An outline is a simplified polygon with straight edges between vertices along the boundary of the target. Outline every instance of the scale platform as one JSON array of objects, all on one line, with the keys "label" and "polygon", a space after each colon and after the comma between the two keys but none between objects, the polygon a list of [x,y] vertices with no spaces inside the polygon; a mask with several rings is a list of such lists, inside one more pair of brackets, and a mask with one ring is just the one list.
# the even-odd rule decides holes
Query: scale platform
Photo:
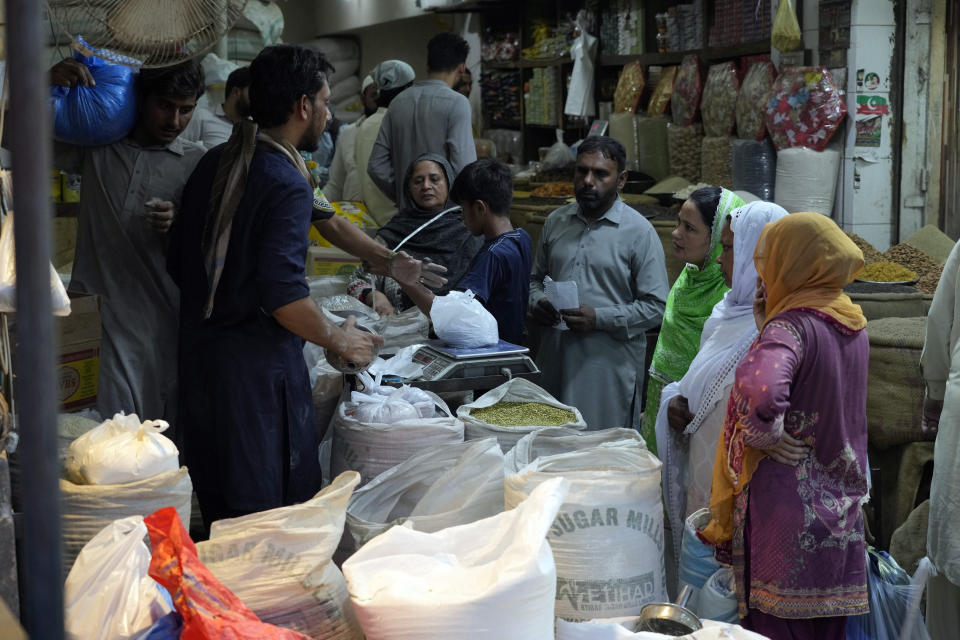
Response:
[{"label": "scale platform", "polygon": [[[466,349],[450,347],[438,340],[433,340],[414,354],[413,361],[424,366],[420,380],[413,383],[417,386],[426,386],[417,382],[459,381],[458,387],[465,389],[479,388],[494,381],[480,379],[498,377],[502,380],[512,377],[539,377],[540,372],[533,360],[528,356],[529,348],[502,341],[489,347]],[[472,382],[478,383],[475,387],[469,386]]]}]

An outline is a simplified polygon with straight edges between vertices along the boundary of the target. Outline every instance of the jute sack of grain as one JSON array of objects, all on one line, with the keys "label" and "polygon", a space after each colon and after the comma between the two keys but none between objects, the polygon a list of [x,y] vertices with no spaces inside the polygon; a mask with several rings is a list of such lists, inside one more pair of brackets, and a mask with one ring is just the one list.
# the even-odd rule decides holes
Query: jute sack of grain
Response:
[{"label": "jute sack of grain", "polygon": [[913,293],[861,293],[847,292],[853,302],[861,307],[862,312],[868,321],[891,317],[925,317],[929,310],[933,295],[917,291]]},{"label": "jute sack of grain", "polygon": [[899,318],[894,317],[868,321],[866,328],[870,343],[867,398],[867,424],[870,444],[880,450],[903,443],[934,439],[936,432],[926,433],[921,430],[920,422],[925,385],[920,367],[920,357],[924,342],[926,321],[925,317]]},{"label": "jute sack of grain", "polygon": [[557,566],[556,617],[571,620],[638,615],[647,603],[667,601],[665,581],[663,511],[660,488],[660,461],[634,436],[571,452],[539,457],[505,479],[505,503],[508,510],[518,505],[539,486],[553,478],[562,477],[570,481],[570,489],[547,536]]}]

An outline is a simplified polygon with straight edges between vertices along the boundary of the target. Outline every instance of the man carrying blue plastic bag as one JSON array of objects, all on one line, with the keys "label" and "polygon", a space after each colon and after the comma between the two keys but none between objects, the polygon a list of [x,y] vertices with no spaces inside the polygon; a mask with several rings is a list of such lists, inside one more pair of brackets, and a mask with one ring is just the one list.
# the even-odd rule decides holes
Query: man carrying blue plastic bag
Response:
[{"label": "man carrying blue plastic bag", "polygon": [[[205,150],[199,145],[177,138],[190,120],[205,85],[201,67],[195,60],[163,69],[142,69],[135,93],[117,83],[133,81],[132,74],[125,75],[114,65],[87,65],[79,60],[67,59],[51,68],[51,84],[69,88],[64,101],[75,100],[73,113],[63,113],[67,102],[57,104],[57,138],[82,144],[82,181],[76,252],[70,290],[101,296],[102,343],[100,356],[97,409],[106,417],[122,411],[154,419],[166,419],[176,427],[176,365],[179,292],[164,268],[167,238],[184,184]],[[116,136],[115,120],[122,120],[132,107],[136,115],[131,129],[116,140],[94,137],[98,119],[107,135]]]}]

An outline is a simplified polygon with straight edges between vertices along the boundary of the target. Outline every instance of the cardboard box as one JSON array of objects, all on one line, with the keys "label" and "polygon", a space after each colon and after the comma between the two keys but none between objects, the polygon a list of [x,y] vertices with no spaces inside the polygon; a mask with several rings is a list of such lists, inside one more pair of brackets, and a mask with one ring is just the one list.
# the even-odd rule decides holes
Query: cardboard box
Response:
[{"label": "cardboard box", "polygon": [[308,250],[306,268],[306,276],[324,276],[351,275],[360,264],[359,259],[335,248],[320,247],[310,246]]},{"label": "cardboard box", "polygon": [[56,375],[59,401],[65,410],[72,411],[95,406],[97,398],[100,348],[101,344],[101,320],[99,312],[99,300],[98,296],[80,295],[71,295],[71,316],[55,319],[58,342]]}]

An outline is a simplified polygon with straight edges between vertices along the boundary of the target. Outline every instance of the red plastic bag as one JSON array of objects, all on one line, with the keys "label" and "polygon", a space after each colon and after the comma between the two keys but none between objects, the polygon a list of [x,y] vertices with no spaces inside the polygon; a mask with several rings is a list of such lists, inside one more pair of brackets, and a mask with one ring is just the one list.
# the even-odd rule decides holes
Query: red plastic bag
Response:
[{"label": "red plastic bag", "polygon": [[144,518],[153,551],[149,574],[170,592],[177,611],[183,618],[182,640],[227,640],[247,638],[286,640],[308,640],[306,635],[264,623],[236,596],[214,577],[212,573],[200,562],[195,545],[182,525],[175,509],[167,506]]},{"label": "red plastic bag", "polygon": [[824,67],[791,67],[784,70],[775,80],[767,103],[765,117],[767,129],[777,148],[805,147],[818,151],[823,151],[840,126],[848,110],[830,72]]},{"label": "red plastic bag", "polygon": [[691,54],[684,57],[676,74],[671,101],[671,111],[674,124],[686,126],[693,124],[696,120],[703,87],[703,75],[701,62],[697,55]]}]

